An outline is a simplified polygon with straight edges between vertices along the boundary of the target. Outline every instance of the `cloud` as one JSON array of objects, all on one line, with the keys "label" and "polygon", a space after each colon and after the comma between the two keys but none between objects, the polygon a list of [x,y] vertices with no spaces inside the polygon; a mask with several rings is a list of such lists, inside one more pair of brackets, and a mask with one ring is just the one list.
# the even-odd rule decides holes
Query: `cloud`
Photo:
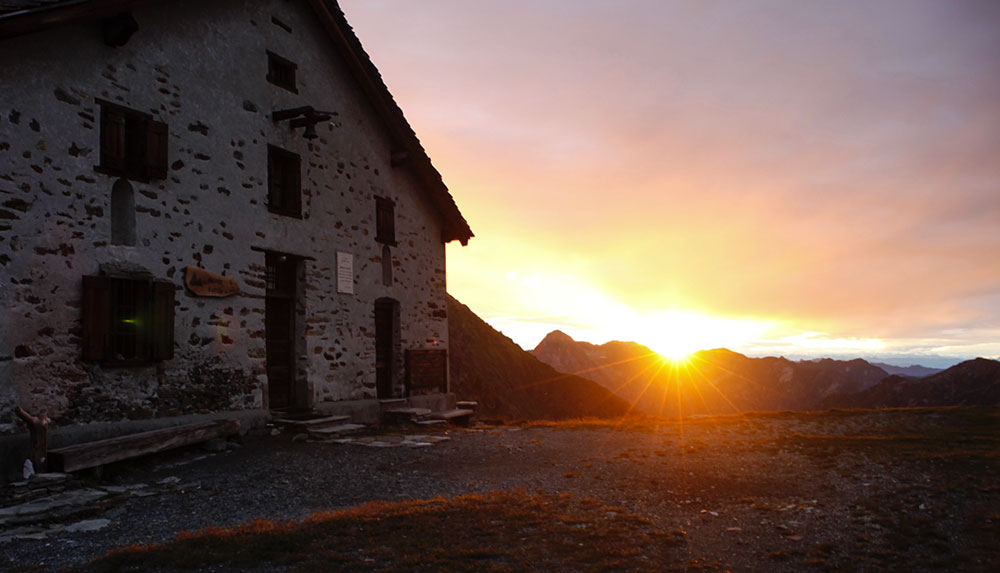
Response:
[{"label": "cloud", "polygon": [[490,265],[570,276],[639,311],[685,306],[719,316],[770,318],[836,339],[945,340],[959,327],[969,326],[960,343],[966,347],[998,326],[1000,300],[989,296],[1000,283],[1000,97],[1000,5],[994,2],[887,1],[883,2],[638,2],[341,2],[478,236],[467,248],[449,250],[450,290],[478,311],[500,315],[519,304],[491,278]]}]

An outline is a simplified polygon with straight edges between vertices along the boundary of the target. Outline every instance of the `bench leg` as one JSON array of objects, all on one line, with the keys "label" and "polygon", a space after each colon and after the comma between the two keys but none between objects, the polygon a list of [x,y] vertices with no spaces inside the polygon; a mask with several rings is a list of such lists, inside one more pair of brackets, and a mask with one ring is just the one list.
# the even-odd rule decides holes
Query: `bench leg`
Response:
[{"label": "bench leg", "polygon": [[30,436],[32,453],[31,458],[36,473],[42,473],[46,471],[47,456],[49,432],[50,420],[44,412],[37,416],[33,416],[19,407],[16,410],[17,415],[27,424]]}]

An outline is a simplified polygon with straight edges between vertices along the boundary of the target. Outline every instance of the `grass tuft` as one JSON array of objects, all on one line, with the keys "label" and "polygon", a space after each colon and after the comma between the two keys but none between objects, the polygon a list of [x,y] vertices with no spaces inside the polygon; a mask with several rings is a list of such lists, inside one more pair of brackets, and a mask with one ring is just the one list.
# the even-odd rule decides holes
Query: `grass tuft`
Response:
[{"label": "grass tuft", "polygon": [[142,571],[150,569],[283,568],[300,571],[359,569],[390,572],[420,571],[505,571],[553,569],[587,571],[644,570],[651,562],[678,561],[673,549],[684,544],[684,532],[658,532],[648,519],[587,499],[579,499],[566,494],[530,494],[520,491],[396,502],[375,502],[340,511],[317,513],[300,522],[276,522],[259,520],[233,528],[210,528],[181,534],[173,541],[160,546],[132,547],[114,551],[90,564],[90,571]]}]

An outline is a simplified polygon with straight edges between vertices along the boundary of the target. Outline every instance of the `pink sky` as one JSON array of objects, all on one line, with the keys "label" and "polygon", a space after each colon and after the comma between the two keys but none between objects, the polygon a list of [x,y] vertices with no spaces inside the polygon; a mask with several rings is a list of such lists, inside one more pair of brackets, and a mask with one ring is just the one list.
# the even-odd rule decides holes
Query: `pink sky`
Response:
[{"label": "pink sky", "polygon": [[554,327],[592,343],[623,337],[656,346],[658,336],[687,338],[752,354],[894,356],[926,362],[928,354],[961,358],[1000,355],[1000,31],[1000,3],[988,1],[799,2],[795,1],[463,1],[345,0],[340,4],[478,236],[467,247],[449,246],[449,292],[527,349]]}]

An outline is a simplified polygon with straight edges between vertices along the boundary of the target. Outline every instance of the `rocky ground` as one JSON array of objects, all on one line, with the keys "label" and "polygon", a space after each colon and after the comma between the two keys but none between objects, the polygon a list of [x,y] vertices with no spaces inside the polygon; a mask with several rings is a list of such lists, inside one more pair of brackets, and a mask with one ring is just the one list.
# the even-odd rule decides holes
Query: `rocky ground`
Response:
[{"label": "rocky ground", "polygon": [[[107,469],[101,480],[80,478],[25,497],[26,486],[8,489],[0,516],[0,570],[48,570],[79,566],[115,547],[165,542],[184,530],[243,523],[255,518],[300,519],[318,510],[353,506],[366,501],[423,498],[519,489],[529,492],[570,492],[647,517],[663,531],[682,531],[685,542],[675,561],[662,566],[744,571],[858,570],[995,571],[1000,565],[1000,420],[996,408],[765,414],[671,422],[530,424],[526,426],[453,429],[429,436],[384,435],[341,443],[299,443],[288,435],[247,437],[240,446],[216,453],[193,449]],[[26,503],[55,505],[34,516]],[[78,496],[76,501],[59,505],[60,496]]]}]

